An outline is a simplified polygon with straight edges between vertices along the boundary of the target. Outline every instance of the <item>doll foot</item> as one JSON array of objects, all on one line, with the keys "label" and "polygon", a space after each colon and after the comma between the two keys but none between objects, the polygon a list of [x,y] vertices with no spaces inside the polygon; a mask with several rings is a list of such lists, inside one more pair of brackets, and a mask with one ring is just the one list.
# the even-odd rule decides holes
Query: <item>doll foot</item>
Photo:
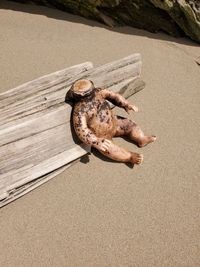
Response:
[{"label": "doll foot", "polygon": [[143,147],[149,144],[150,143],[154,142],[156,140],[156,136],[152,135],[153,136],[146,136],[141,140],[143,141],[138,142],[138,147]]},{"label": "doll foot", "polygon": [[141,154],[131,152],[131,163],[139,165],[142,163],[143,159],[143,155]]}]

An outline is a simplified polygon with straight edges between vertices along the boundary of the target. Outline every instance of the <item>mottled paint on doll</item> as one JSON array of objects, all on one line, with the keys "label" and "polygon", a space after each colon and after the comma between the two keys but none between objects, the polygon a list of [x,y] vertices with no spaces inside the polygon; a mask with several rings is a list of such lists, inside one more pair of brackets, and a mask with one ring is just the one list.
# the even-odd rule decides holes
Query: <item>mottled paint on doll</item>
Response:
[{"label": "mottled paint on doll", "polygon": [[106,156],[114,160],[122,162],[129,162],[133,164],[141,164],[143,160],[143,155],[141,154],[132,152],[120,147],[112,142],[112,138],[116,136],[126,136],[140,147],[142,147],[156,140],[156,136],[146,136],[136,123],[126,118],[115,116],[112,111],[107,100],[115,105],[125,109],[128,114],[132,110],[136,112],[138,111],[137,107],[131,104],[123,97],[119,94],[113,92],[106,89],[95,88],[93,82],[88,80],[77,80],[72,86],[67,94],[67,98],[73,101],[74,105],[73,110],[73,125],[77,135],[81,141],[97,149]]}]

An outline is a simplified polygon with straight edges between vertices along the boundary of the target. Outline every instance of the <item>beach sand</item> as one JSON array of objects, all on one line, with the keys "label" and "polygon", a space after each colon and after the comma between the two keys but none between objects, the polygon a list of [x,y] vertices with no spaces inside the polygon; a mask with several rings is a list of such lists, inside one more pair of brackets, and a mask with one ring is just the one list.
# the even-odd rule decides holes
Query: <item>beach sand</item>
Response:
[{"label": "beach sand", "polygon": [[[199,145],[200,141],[199,105],[200,89],[200,67],[194,61],[200,54],[200,46],[191,41],[183,38],[176,39],[168,36],[163,33],[155,34],[127,27],[111,29],[92,21],[52,9],[0,1],[0,88],[1,92],[43,75],[86,61],[91,61],[97,66],[123,57],[133,53],[141,53],[143,60],[142,76],[146,83],[145,89],[130,98],[130,102],[139,107],[139,113],[130,115],[146,133],[157,135],[158,139],[155,143],[141,149],[121,139],[117,140],[118,143],[135,151],[142,151],[144,158],[143,164],[132,169],[125,164],[112,162],[100,157],[95,153],[86,158],[47,183],[0,210],[0,266],[5,267],[31,266],[38,267],[54,266],[95,267],[147,267],[170,267],[200,267],[199,248],[200,239],[199,225],[200,201],[199,197],[200,155]],[[119,114],[127,116],[123,111],[116,109]]]}]

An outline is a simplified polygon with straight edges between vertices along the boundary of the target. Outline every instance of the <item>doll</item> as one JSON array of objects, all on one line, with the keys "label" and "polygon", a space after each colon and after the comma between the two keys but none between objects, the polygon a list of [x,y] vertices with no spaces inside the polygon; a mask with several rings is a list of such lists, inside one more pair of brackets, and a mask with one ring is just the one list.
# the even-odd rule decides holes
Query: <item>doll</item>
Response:
[{"label": "doll", "polygon": [[82,142],[92,146],[105,156],[119,162],[129,162],[133,164],[141,164],[143,160],[143,155],[138,153],[132,152],[113,143],[112,138],[114,137],[125,136],[132,141],[139,147],[143,147],[156,140],[156,137],[152,135],[148,136],[144,134],[140,127],[133,121],[129,119],[114,115],[108,101],[119,107],[124,108],[128,114],[131,110],[137,112],[138,108],[135,106],[130,104],[124,97],[117,93],[115,93],[106,89],[96,88],[91,80],[82,79],[75,82],[67,93],[67,98],[74,102],[72,118],[74,129],[78,137]]}]

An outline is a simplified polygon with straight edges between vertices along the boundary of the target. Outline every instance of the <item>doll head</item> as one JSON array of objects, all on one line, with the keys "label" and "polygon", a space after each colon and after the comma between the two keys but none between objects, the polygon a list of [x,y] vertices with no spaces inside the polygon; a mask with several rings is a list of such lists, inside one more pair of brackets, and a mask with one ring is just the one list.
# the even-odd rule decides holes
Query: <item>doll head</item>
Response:
[{"label": "doll head", "polygon": [[72,85],[71,89],[70,89],[73,96],[73,97],[78,98],[86,97],[87,96],[91,95],[91,94],[94,90],[95,89],[94,86],[93,82],[89,80],[83,79],[79,80],[78,80]]}]

